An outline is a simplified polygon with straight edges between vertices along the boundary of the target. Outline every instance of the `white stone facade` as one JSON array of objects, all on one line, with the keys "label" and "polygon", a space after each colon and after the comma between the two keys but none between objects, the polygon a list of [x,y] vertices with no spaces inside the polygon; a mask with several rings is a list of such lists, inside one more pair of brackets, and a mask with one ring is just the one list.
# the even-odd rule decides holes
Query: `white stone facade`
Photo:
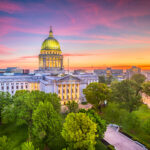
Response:
[{"label": "white stone facade", "polygon": [[46,93],[56,93],[60,97],[62,101],[61,103],[63,104],[67,102],[69,100],[74,100],[78,102],[86,101],[85,100],[83,90],[89,83],[94,82],[98,82],[98,77],[94,75],[88,75],[88,74],[72,76],[73,75],[69,75],[62,77],[56,76],[52,76],[44,75],[40,74],[42,75],[19,75],[21,76],[14,75],[4,76],[0,76],[0,91],[7,92],[8,92],[12,95],[14,95],[17,90],[27,90],[31,91],[34,90],[38,90],[42,91]]}]

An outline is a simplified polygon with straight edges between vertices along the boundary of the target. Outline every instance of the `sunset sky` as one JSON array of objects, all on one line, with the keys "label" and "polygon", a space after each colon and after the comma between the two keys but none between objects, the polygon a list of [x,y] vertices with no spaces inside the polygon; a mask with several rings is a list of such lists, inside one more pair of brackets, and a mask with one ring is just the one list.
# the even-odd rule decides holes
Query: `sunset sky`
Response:
[{"label": "sunset sky", "polygon": [[53,32],[55,37],[60,43],[61,49],[64,56],[64,66],[67,67],[67,60],[69,56],[70,68],[102,68],[106,67],[123,68],[127,68],[133,65],[141,67],[144,69],[150,69],[150,0],[43,0],[14,0],[9,1],[5,0],[0,0],[0,68],[10,67],[15,66],[23,68],[36,69],[38,68],[38,57],[42,43],[48,36],[50,25],[53,27]]}]

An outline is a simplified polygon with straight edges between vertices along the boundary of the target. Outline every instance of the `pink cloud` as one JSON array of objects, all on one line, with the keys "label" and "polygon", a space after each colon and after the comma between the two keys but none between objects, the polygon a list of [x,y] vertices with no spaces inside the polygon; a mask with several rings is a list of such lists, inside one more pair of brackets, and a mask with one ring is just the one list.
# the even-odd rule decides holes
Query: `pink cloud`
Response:
[{"label": "pink cloud", "polygon": [[11,48],[9,48],[3,45],[0,45],[0,55],[12,55],[15,50]]},{"label": "pink cloud", "polygon": [[11,2],[4,1],[0,1],[0,11],[2,11],[7,12],[11,14],[15,12],[19,12],[23,10],[23,8],[19,5],[15,3]]}]

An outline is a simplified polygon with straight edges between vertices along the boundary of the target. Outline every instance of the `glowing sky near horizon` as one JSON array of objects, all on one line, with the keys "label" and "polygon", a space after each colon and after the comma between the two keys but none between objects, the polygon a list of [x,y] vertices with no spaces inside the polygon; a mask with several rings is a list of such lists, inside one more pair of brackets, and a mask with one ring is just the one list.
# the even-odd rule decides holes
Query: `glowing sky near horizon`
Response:
[{"label": "glowing sky near horizon", "polygon": [[64,66],[67,67],[67,60],[69,55],[70,65],[71,68],[99,68],[108,66],[118,68],[126,68],[135,65],[146,69],[150,68],[150,0],[43,0],[0,0],[0,68],[15,66],[23,68],[36,69],[38,68],[38,56],[43,41],[48,35],[50,25],[52,25],[55,38],[59,41],[64,57]]}]

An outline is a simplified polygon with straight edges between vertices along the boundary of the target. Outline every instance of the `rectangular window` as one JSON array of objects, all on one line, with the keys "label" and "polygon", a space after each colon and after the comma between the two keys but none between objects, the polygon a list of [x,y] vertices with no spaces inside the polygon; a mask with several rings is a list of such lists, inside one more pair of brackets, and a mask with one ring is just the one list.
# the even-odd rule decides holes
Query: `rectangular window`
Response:
[{"label": "rectangular window", "polygon": [[58,90],[59,95],[60,94],[60,90]]}]

